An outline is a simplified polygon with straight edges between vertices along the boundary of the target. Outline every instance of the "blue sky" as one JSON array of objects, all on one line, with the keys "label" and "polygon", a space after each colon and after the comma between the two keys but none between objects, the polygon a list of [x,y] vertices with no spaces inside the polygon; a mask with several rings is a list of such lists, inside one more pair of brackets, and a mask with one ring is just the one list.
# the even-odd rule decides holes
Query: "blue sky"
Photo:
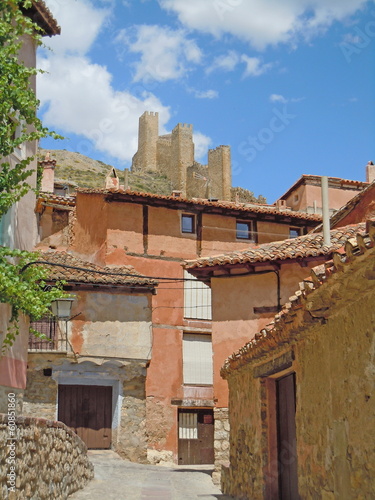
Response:
[{"label": "blue sky", "polygon": [[263,195],[272,203],[288,189],[302,174],[326,175],[365,181],[365,166],[369,160],[375,161],[375,104],[375,2],[362,0],[148,0],[46,0],[47,4],[62,28],[61,35],[44,41],[53,50],[39,50],[38,66],[48,72],[38,77],[38,96],[41,101],[40,115],[45,125],[67,137],[64,141],[43,140],[42,147],[76,151],[121,169],[128,167],[137,148],[138,117],[145,111],[159,111],[160,133],[168,133],[179,122],[193,124],[197,160],[207,163],[207,149],[223,144],[232,146],[232,183]]}]

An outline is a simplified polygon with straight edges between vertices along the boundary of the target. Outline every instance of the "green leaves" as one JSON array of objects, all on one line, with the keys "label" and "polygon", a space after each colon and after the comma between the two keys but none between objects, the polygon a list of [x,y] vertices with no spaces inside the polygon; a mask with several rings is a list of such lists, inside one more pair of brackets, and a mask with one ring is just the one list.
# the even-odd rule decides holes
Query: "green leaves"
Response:
[{"label": "green leaves", "polygon": [[30,166],[33,156],[17,162],[15,166],[11,165],[8,158],[19,146],[28,142],[35,141],[48,136],[59,138],[58,135],[44,127],[36,114],[39,103],[34,91],[35,74],[41,72],[34,67],[25,65],[20,55],[23,43],[28,39],[28,43],[32,43],[36,46],[41,43],[40,29],[24,12],[31,7],[31,2],[27,0],[0,0],[0,158],[4,159],[0,167],[0,217],[31,188],[25,180],[31,175]]},{"label": "green leaves", "polygon": [[3,350],[12,345],[19,330],[19,325],[18,320],[20,311],[28,316],[32,322],[50,314],[51,301],[67,296],[62,287],[64,282],[59,282],[52,287],[46,287],[46,280],[48,280],[48,270],[44,267],[40,265],[31,265],[23,270],[24,266],[31,262],[43,260],[41,255],[35,252],[32,253],[19,250],[14,250],[4,247],[0,247],[0,302],[10,304],[12,309],[10,321],[10,326],[3,344]]}]

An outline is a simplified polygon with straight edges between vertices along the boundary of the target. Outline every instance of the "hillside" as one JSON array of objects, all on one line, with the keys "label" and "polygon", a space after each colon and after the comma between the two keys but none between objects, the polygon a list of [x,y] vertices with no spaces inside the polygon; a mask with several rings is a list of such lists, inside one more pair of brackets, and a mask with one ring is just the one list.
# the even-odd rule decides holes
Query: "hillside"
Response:
[{"label": "hillside", "polygon": [[[56,180],[75,183],[78,187],[89,188],[101,188],[105,186],[105,179],[112,166],[90,158],[79,153],[65,150],[47,150],[39,147],[38,156],[39,159],[44,159],[47,152],[50,151],[51,157],[56,160],[55,177]],[[129,185],[132,190],[147,192],[164,195],[170,195],[172,191],[172,186],[169,180],[164,176],[156,172],[133,172],[129,171]],[[260,195],[257,199],[252,192],[243,188],[232,188],[232,198],[233,202],[237,198],[239,202],[246,203],[256,202],[265,203],[265,199]],[[117,174],[120,179],[120,184],[124,184],[124,171],[116,169]]]},{"label": "hillside", "polygon": [[[74,182],[77,186],[87,188],[98,188],[105,187],[105,179],[112,166],[90,158],[79,153],[62,150],[49,150],[52,158],[56,160],[55,178],[62,181]],[[137,173],[139,172],[129,172],[129,182],[131,189],[138,191],[143,191],[165,195],[169,195],[172,190],[169,180],[165,177],[157,173],[153,172]],[[124,171],[115,169],[120,179],[120,184],[124,184]],[[48,151],[44,149],[40,148],[38,154],[38,159],[43,159]]]}]

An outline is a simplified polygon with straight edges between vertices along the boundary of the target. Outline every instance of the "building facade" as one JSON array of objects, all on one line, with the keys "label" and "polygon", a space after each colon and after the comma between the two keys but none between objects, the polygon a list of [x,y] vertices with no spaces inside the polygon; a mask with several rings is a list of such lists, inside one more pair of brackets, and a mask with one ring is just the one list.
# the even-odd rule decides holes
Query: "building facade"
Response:
[{"label": "building facade", "polygon": [[[15,249],[32,250],[37,241],[38,234],[37,219],[34,212],[35,206],[35,193],[31,190],[11,208],[0,220],[0,244]],[[0,355],[0,411],[7,411],[7,396],[8,392],[20,393],[25,386],[26,382],[28,318],[22,317],[20,321],[20,333],[17,337],[12,347],[8,348],[4,354]],[[42,31],[42,36],[53,36],[60,33],[60,29],[42,0],[38,2],[33,1],[31,6],[24,14],[38,24]],[[19,54],[19,58],[27,66],[36,67],[36,47],[33,38],[25,34],[22,40],[22,44]],[[13,166],[29,157],[35,157],[37,150],[37,141],[20,145],[10,157],[3,159]],[[0,304],[0,341],[1,345],[7,331],[11,314],[11,310],[9,304]],[[36,159],[28,165],[33,174],[27,179],[30,186],[36,189]],[[35,76],[29,84],[35,93],[36,83]],[[19,133],[18,128],[15,133]]]},{"label": "building facade", "polygon": [[[150,463],[212,463],[214,459],[214,429],[224,412],[216,412],[217,402],[214,396],[213,352],[216,348],[212,341],[211,316],[211,292],[207,284],[197,280],[182,268],[183,260],[243,249],[276,239],[289,238],[291,231],[298,227],[301,232],[306,232],[320,222],[320,216],[288,213],[271,206],[248,206],[244,204],[185,199],[180,196],[162,196],[115,189],[79,189],[72,205],[69,198],[62,199],[53,194],[42,194],[37,205],[40,209],[40,222],[45,238],[38,247],[43,250],[67,251],[74,256],[101,266],[133,266],[141,275],[155,278],[159,282],[156,295],[152,297],[152,354],[146,369],[145,393],[146,411],[147,458]],[[43,223],[51,218],[51,211],[68,213],[67,226],[63,228]],[[108,334],[102,329],[103,338]],[[57,233],[49,234],[55,228]]]},{"label": "building facade", "polygon": [[222,478],[223,492],[238,498],[290,499],[305,498],[343,499],[372,498],[375,493],[374,481],[375,443],[373,430],[374,406],[374,373],[373,346],[374,342],[375,270],[375,226],[373,220],[367,222],[367,227],[358,230],[340,251],[333,255],[333,261],[314,269],[271,324],[227,359],[221,371],[222,376],[228,381],[230,406],[230,465],[224,468]]}]

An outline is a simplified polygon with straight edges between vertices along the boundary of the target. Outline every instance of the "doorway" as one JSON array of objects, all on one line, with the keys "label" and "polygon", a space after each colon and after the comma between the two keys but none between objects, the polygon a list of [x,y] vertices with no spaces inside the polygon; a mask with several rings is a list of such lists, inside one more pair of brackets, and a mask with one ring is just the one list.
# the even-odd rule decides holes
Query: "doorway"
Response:
[{"label": "doorway", "polygon": [[74,385],[59,385],[58,394],[58,419],[73,429],[76,433],[85,443],[89,449],[109,449],[111,445],[112,407],[112,386]]},{"label": "doorway", "polygon": [[189,465],[214,464],[214,417],[212,409],[180,409],[178,413],[178,430],[179,434],[178,445],[178,463],[182,465]]}]

